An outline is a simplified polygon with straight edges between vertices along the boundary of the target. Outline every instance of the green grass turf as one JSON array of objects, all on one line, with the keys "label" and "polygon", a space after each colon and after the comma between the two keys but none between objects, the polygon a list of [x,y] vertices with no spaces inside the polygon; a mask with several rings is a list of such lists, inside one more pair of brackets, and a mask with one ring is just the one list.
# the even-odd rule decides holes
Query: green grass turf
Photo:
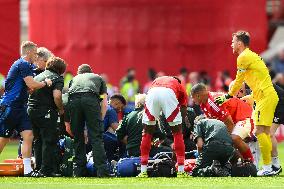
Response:
[{"label": "green grass turf", "polygon": [[18,154],[18,147],[19,141],[17,140],[11,140],[4,149],[3,151],[0,155],[0,162],[3,162],[3,160],[8,159],[12,159],[17,158]]},{"label": "green grass turf", "polygon": [[61,188],[72,189],[82,188],[86,189],[90,188],[103,189],[111,188],[116,189],[146,189],[144,188],[159,189],[161,188],[166,189],[177,189],[181,188],[186,189],[190,188],[199,189],[223,189],[234,188],[238,189],[255,188],[259,189],[276,188],[283,188],[284,184],[284,180],[283,177],[249,178],[182,178],[184,179],[178,178],[120,178],[105,179],[93,178],[26,178],[22,178],[18,177],[10,178],[4,177],[0,179],[0,183],[1,189],[7,188],[11,189],[24,188],[53,189],[53,188],[57,189]]},{"label": "green grass turf", "polygon": [[[45,189],[43,188],[51,189],[56,188],[54,189],[64,188],[69,189],[82,188],[86,189],[90,188],[103,189],[111,188],[118,189],[135,189],[146,188],[161,189],[159,188],[168,189],[190,188],[207,189],[229,189],[234,188],[238,189],[255,188],[261,189],[272,188],[284,188],[284,176],[283,172],[280,176],[274,177],[240,178],[191,178],[193,177],[185,178],[111,178],[107,179],[97,178],[35,178],[13,177],[0,177],[0,188],[3,189],[34,188]],[[14,142],[9,144],[0,156],[1,161],[6,158],[15,158],[17,155],[17,143]],[[280,160],[282,160],[282,167],[284,167],[284,142],[279,145],[279,152]]]}]

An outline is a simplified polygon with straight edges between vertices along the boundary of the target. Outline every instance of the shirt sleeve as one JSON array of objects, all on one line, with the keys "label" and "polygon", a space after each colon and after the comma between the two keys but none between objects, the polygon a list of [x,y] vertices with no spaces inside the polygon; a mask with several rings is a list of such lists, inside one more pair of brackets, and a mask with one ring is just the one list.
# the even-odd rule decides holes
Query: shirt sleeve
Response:
[{"label": "shirt sleeve", "polygon": [[107,93],[107,88],[106,83],[101,77],[102,84],[100,90],[100,95],[105,94],[103,93]]},{"label": "shirt sleeve", "polygon": [[109,121],[110,119],[110,124],[115,123],[115,122],[118,123],[118,117],[116,112],[113,108],[110,112],[110,117]]},{"label": "shirt sleeve", "polygon": [[116,131],[117,137],[119,141],[123,140],[123,139],[127,134],[127,127],[128,117],[126,116],[125,115],[121,123],[121,125],[120,123]]},{"label": "shirt sleeve", "polygon": [[201,137],[202,139],[202,131],[201,126],[202,128],[201,123],[202,122],[199,122],[195,125],[193,135],[193,139],[196,143],[197,139],[197,138]]},{"label": "shirt sleeve", "polygon": [[54,81],[54,85],[53,90],[58,90],[62,91],[62,90],[64,86],[64,82],[63,77],[60,76],[59,78]]},{"label": "shirt sleeve", "polygon": [[194,125],[194,119],[196,118],[196,114],[194,110],[192,109],[194,108],[188,108],[187,111],[187,115],[189,122],[191,126],[191,127],[188,129],[192,131],[192,129]]},{"label": "shirt sleeve", "polygon": [[240,56],[242,57],[238,57],[237,62],[237,73],[236,78],[234,84],[231,88],[229,92],[227,93],[231,96],[234,96],[238,90],[240,90],[241,87],[243,83],[245,75],[246,75],[247,69],[249,65],[249,63],[246,59],[245,56]]},{"label": "shirt sleeve", "polygon": [[33,76],[33,72],[32,67],[29,63],[25,62],[23,62],[19,64],[18,69],[19,67],[19,72],[22,78],[24,78],[28,76]]},{"label": "shirt sleeve", "polygon": [[109,128],[112,123],[118,123],[118,117],[116,111],[113,109],[108,109],[105,116],[105,120],[104,122],[105,126],[104,124],[105,128],[104,126],[105,130],[107,130]]}]

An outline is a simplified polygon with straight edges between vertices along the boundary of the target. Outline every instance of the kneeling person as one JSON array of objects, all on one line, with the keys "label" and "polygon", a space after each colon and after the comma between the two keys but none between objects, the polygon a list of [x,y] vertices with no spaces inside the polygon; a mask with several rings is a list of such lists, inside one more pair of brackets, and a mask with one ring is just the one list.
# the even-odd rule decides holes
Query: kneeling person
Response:
[{"label": "kneeling person", "polygon": [[214,119],[204,119],[197,122],[194,127],[194,139],[196,143],[199,154],[199,156],[196,161],[196,165],[192,172],[192,176],[215,176],[219,175],[210,168],[214,160],[219,160],[221,167],[225,165],[230,159],[233,155],[234,151],[233,144],[230,134],[228,133],[226,125],[222,122],[218,120]]},{"label": "kneeling person", "polygon": [[254,158],[249,147],[243,140],[247,137],[251,137],[254,128],[253,121],[250,117],[252,113],[252,108],[248,104],[237,98],[232,98],[227,101],[221,105],[217,105],[214,101],[213,95],[219,95],[209,92],[205,85],[200,82],[192,87],[191,92],[192,97],[194,102],[201,107],[207,117],[217,119],[224,122],[228,130],[231,135],[235,148],[239,150],[244,159],[253,162]]}]

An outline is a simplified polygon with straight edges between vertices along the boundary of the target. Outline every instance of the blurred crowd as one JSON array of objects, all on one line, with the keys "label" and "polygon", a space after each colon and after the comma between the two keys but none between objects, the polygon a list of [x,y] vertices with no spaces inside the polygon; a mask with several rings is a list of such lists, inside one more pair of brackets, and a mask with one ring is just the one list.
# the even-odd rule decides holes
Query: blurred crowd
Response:
[{"label": "blurred crowd", "polygon": [[[120,81],[119,86],[116,86],[109,82],[109,74],[105,73],[100,74],[103,79],[107,82],[107,88],[108,96],[111,96],[116,93],[121,93],[127,101],[129,107],[133,109],[134,105],[134,96],[139,93],[146,93],[148,90],[151,83],[155,78],[166,75],[166,73],[162,71],[149,68],[147,75],[148,81],[142,86],[136,78],[136,72],[135,68],[129,68],[125,74]],[[186,89],[188,94],[190,94],[190,90],[193,85],[197,83],[202,83],[211,89],[218,92],[228,92],[229,85],[234,78],[232,78],[232,73],[226,70],[220,71],[216,74],[215,80],[212,79],[207,72],[203,71],[197,72],[190,71],[184,67],[180,68],[178,76],[182,83]],[[270,72],[270,75],[274,83],[283,88],[284,88],[284,48],[272,59],[265,62]],[[68,89],[68,85],[74,76],[71,72],[66,72],[64,75],[64,87],[66,91]],[[0,95],[2,95],[4,91],[4,85],[5,77],[4,73],[0,73]]]}]

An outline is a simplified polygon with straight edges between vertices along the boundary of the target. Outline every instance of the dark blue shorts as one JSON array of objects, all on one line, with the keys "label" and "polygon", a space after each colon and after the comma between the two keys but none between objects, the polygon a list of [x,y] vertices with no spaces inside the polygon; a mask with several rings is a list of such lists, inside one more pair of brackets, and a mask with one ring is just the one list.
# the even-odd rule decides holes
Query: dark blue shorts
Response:
[{"label": "dark blue shorts", "polygon": [[27,107],[5,107],[4,109],[0,110],[0,137],[3,137],[8,138],[13,134],[13,130],[15,130],[20,133],[21,132],[25,130],[32,130],[31,122],[30,121],[27,112]]}]

